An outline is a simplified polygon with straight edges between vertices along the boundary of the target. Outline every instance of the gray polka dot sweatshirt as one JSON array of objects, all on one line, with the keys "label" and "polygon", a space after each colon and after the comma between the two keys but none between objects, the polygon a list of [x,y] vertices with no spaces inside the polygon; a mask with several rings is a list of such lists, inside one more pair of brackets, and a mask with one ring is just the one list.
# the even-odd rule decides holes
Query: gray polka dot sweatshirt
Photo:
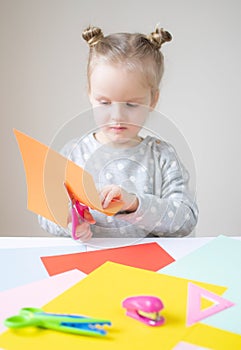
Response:
[{"label": "gray polka dot sweatshirt", "polygon": [[[136,194],[139,201],[139,205],[136,211],[131,213],[120,212],[110,217],[96,211],[91,212],[97,223],[90,226],[94,237],[135,237],[156,236],[177,237],[186,236],[192,232],[197,222],[198,210],[195,200],[188,190],[189,174],[181,163],[173,147],[166,142],[161,141],[154,137],[148,136],[136,146],[126,149],[117,149],[108,147],[97,142],[93,134],[81,138],[72,140],[65,145],[61,152],[65,156],[84,168],[93,176],[97,189],[112,184],[119,185],[127,191]],[[61,236],[71,236],[70,231],[57,225],[42,217],[39,217],[39,222],[43,229],[53,234]]]}]

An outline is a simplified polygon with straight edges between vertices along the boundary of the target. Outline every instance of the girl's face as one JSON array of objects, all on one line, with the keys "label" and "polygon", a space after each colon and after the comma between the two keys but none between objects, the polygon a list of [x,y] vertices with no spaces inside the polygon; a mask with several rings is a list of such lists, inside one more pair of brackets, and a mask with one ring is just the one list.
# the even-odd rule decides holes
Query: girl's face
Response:
[{"label": "girl's face", "polygon": [[151,90],[144,78],[142,73],[138,71],[129,71],[122,65],[111,65],[102,63],[95,66],[90,78],[90,88],[89,95],[90,101],[94,109],[94,115],[96,123],[98,127],[98,131],[95,136],[99,142],[104,144],[108,143],[113,147],[130,147],[136,145],[139,140],[138,134],[149,114],[150,110],[155,107],[158,97],[158,91],[153,99]]}]

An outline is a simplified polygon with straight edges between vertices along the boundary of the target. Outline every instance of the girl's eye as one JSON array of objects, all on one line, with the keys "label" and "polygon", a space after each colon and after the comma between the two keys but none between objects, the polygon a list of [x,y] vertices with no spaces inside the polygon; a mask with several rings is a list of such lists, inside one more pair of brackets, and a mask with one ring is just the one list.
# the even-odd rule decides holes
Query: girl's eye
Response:
[{"label": "girl's eye", "polygon": [[126,104],[128,107],[132,107],[133,108],[138,106],[138,104],[136,103],[127,102]]},{"label": "girl's eye", "polygon": [[110,102],[108,101],[100,101],[100,104],[103,105],[110,105]]}]

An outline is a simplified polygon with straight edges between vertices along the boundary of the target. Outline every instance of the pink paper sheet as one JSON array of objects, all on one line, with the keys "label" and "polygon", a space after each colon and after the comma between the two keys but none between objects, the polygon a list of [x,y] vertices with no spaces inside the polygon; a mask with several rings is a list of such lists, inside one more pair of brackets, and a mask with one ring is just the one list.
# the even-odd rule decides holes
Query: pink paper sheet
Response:
[{"label": "pink paper sheet", "polygon": [[18,314],[20,308],[25,307],[41,307],[55,298],[60,294],[67,290],[86,276],[86,274],[76,269],[58,275],[25,285],[5,291],[0,292],[0,333],[6,330],[6,328],[3,323],[4,319],[13,315]]}]

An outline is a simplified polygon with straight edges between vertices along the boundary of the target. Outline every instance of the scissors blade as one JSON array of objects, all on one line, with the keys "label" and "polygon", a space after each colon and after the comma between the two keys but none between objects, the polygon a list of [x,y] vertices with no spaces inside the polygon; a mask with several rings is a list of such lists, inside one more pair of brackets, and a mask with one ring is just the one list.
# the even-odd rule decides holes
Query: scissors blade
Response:
[{"label": "scissors blade", "polygon": [[64,181],[64,186],[68,195],[69,198],[73,206],[75,204],[76,200],[76,198],[73,192],[72,190],[71,192],[70,186],[65,182]]},{"label": "scissors blade", "polygon": [[[102,328],[96,327],[91,323],[92,324],[72,324],[64,323],[60,326],[63,327],[63,331],[69,332],[72,333],[90,335],[103,335],[107,334],[107,332],[106,330]],[[110,321],[109,323],[105,323],[105,324],[110,326],[111,325]],[[96,325],[101,325],[99,324],[97,323]],[[102,324],[101,324],[102,327],[104,325]]]},{"label": "scissors blade", "polygon": [[[59,323],[53,322],[45,322],[43,326],[45,328],[63,332],[71,333],[76,334],[89,335],[93,336],[94,335],[99,335],[103,336],[107,333],[105,329],[101,328],[95,327],[95,325],[100,325],[100,323],[94,323],[96,324],[90,323],[80,323],[74,322],[70,323],[66,322]],[[111,325],[110,321],[103,324]],[[101,326],[103,325],[102,323]]]},{"label": "scissors blade", "polygon": [[84,219],[84,211],[87,210],[89,211],[89,207],[84,204],[83,204],[79,201],[77,197],[72,190],[70,186],[65,182],[64,181],[64,185],[67,192],[69,198],[72,204],[76,209],[81,218]]}]

